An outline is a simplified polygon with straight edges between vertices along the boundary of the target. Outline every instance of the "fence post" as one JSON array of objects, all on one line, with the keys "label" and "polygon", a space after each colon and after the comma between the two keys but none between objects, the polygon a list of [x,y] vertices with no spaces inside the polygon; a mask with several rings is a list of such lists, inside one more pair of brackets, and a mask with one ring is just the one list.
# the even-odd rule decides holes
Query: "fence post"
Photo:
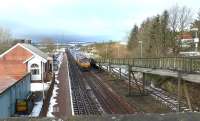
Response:
[{"label": "fence post", "polygon": [[121,68],[119,68],[119,72],[120,74],[119,77],[121,81]]},{"label": "fence post", "polygon": [[178,103],[177,112],[180,112],[180,107],[181,93],[181,73],[182,72],[178,71]]},{"label": "fence post", "polygon": [[109,57],[109,62],[108,66],[109,68],[109,72],[111,72],[111,59]]},{"label": "fence post", "polygon": [[159,58],[159,68],[162,68],[162,58]]},{"label": "fence post", "polygon": [[189,72],[191,73],[193,71],[193,67],[192,58],[190,58],[189,67]]},{"label": "fence post", "polygon": [[128,82],[129,80],[128,85],[128,95],[131,96],[131,68],[129,64],[128,66]]},{"label": "fence post", "polygon": [[176,60],[177,60],[175,56],[173,63],[174,67],[173,70],[176,70]]}]

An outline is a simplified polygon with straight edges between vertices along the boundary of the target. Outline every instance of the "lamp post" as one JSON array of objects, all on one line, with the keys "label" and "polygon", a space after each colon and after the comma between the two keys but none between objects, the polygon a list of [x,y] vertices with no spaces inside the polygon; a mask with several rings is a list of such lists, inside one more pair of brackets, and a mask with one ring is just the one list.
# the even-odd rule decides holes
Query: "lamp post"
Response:
[{"label": "lamp post", "polygon": [[119,59],[119,47],[121,46],[117,45],[117,56]]},{"label": "lamp post", "polygon": [[138,42],[140,45],[140,58],[144,57],[143,56],[143,52],[142,51],[143,47],[142,49],[142,44],[143,42],[142,41],[138,41]]},{"label": "lamp post", "polygon": [[197,34],[198,30],[198,28],[192,28],[191,30],[195,32],[195,36],[194,40],[195,46],[195,52],[198,52],[198,47],[199,39]]}]

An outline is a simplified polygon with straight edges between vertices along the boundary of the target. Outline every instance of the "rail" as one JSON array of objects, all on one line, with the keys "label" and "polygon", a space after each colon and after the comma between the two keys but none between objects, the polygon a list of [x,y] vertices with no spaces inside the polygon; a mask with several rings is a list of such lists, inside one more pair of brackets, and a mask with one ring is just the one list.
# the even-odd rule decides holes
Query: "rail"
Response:
[{"label": "rail", "polygon": [[164,69],[176,71],[179,71],[187,73],[199,73],[200,71],[200,58],[182,57],[163,57],[159,58],[103,58],[95,59],[96,63],[103,64],[118,65],[129,65],[133,67],[151,68],[154,69]]}]

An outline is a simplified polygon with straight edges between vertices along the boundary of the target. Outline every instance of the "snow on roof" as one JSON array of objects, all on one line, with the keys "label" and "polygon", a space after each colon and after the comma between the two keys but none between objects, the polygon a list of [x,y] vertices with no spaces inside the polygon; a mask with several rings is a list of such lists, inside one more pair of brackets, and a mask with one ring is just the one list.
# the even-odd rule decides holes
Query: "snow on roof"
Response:
[{"label": "snow on roof", "polygon": [[30,44],[22,43],[20,43],[20,44],[34,53],[38,55],[47,60],[48,59],[48,55],[41,51],[41,50]]}]

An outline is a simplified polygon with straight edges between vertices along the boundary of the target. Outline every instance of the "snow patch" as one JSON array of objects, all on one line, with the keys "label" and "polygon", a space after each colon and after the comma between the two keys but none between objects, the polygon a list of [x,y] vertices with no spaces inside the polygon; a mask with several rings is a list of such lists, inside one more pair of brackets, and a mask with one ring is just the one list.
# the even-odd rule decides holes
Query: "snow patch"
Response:
[{"label": "snow patch", "polygon": [[[58,75],[59,71],[54,71],[56,72],[54,72],[56,76]],[[57,69],[59,70],[59,68]]]},{"label": "snow patch", "polygon": [[56,117],[52,114],[55,110],[54,109],[54,107],[57,103],[58,105],[57,100],[56,98],[58,94],[57,90],[60,88],[58,88],[59,80],[57,79],[60,68],[61,65],[63,61],[63,57],[64,53],[60,53],[57,59],[58,63],[58,71],[53,72],[55,73],[55,82],[54,87],[50,101],[49,107],[48,108],[47,117]]},{"label": "snow patch", "polygon": [[43,100],[36,102],[35,103],[34,107],[30,115],[32,117],[38,117],[42,108],[43,102]]},{"label": "snow patch", "polygon": [[57,56],[59,57],[56,59],[58,63],[58,70],[53,72],[56,74],[55,75],[57,76],[59,72],[60,67],[63,61],[63,57],[65,57],[63,55],[65,54],[61,53]]},{"label": "snow patch", "polygon": [[57,59],[58,63],[58,68],[60,68],[61,64],[63,61],[63,53],[60,53]]},{"label": "snow patch", "polygon": [[44,88],[44,91],[48,90],[50,86],[50,84],[48,83],[31,83],[31,90],[32,92],[39,91],[43,91]]},{"label": "snow patch", "polygon": [[51,99],[50,98],[50,103],[47,114],[47,117],[55,117],[52,113],[54,112],[54,108],[53,107],[57,104],[59,104],[55,101],[57,101],[56,98],[58,94],[57,90],[59,89],[57,85],[58,84],[54,84],[54,87]]},{"label": "snow patch", "polygon": [[58,85],[59,84],[59,80],[57,79],[55,79],[55,81]]}]

